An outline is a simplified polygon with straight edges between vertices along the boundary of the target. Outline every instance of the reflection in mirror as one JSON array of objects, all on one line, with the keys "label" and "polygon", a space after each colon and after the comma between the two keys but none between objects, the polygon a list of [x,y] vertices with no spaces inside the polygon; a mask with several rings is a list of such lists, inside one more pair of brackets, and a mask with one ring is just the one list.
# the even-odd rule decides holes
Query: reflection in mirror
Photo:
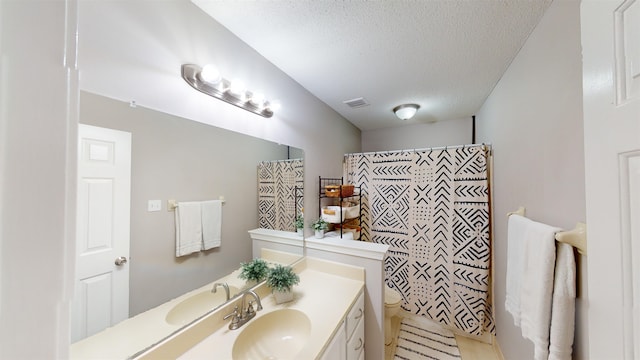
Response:
[{"label": "reflection in mirror", "polygon": [[287,160],[265,161],[258,164],[258,184],[259,188],[258,193],[258,219],[260,228],[287,231],[296,231],[296,218],[302,216],[304,199],[303,196],[303,187],[304,163],[301,154],[294,154],[297,158],[290,158]]},{"label": "reflection in mirror", "polygon": [[[235,289],[242,290],[245,284],[233,284],[239,264],[251,258],[252,245],[247,231],[258,227],[258,187],[257,164],[263,162],[274,162],[303,157],[303,151],[142,107],[87,92],[81,92],[80,105],[80,123],[131,133],[130,251],[127,263],[121,268],[129,270],[128,314],[145,318],[149,309],[174,306],[192,296],[211,291],[214,282],[223,280],[228,283],[232,297]],[[222,239],[220,247],[176,258],[175,245],[175,212],[167,210],[167,200],[188,201],[215,200],[222,196],[226,199],[222,209]],[[163,334],[159,333],[137,345],[136,351],[127,353],[129,356],[175,331],[176,327],[170,327]],[[191,300],[194,304],[211,300],[216,297],[202,295]],[[177,315],[171,318],[174,324],[188,321]],[[149,206],[158,200],[160,205],[159,212]]]}]

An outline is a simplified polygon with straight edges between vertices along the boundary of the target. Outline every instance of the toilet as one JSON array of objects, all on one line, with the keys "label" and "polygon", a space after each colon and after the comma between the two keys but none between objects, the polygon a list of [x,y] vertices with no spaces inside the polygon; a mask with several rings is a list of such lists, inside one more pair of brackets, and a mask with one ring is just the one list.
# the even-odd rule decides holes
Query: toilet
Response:
[{"label": "toilet", "polygon": [[402,298],[400,294],[396,291],[392,289],[385,284],[384,301],[385,305],[384,314],[385,318],[384,322],[385,330],[385,345],[390,345],[393,339],[392,337],[391,324],[391,318],[399,313],[400,307],[402,303]]}]

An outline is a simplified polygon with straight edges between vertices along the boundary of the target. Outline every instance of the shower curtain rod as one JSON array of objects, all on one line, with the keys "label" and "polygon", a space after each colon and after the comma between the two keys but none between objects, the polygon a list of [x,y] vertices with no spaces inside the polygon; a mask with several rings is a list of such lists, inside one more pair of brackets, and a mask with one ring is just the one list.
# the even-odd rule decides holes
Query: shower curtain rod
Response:
[{"label": "shower curtain rod", "polygon": [[398,150],[380,151],[376,151],[357,153],[348,153],[344,156],[359,154],[365,155],[366,154],[376,154],[393,153],[397,153],[409,151],[429,151],[438,150],[453,149],[471,147],[483,147],[485,146],[491,149],[491,143],[483,143],[481,144],[468,144],[464,145],[444,146],[427,148],[409,149]]}]

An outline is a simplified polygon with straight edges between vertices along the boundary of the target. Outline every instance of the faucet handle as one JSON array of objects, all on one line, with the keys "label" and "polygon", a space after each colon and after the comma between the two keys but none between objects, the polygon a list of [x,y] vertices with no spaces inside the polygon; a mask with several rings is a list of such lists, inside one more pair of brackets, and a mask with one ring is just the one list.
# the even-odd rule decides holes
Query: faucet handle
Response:
[{"label": "faucet handle", "polygon": [[239,325],[240,314],[238,310],[237,304],[234,308],[233,312],[228,314],[223,317],[223,320],[226,320],[231,317],[232,318],[231,322],[229,326],[230,329],[236,329],[240,326]]},{"label": "faucet handle", "polygon": [[246,311],[247,316],[251,316],[255,314],[255,311],[253,306],[254,302],[255,301],[249,301],[248,304]]},{"label": "faucet handle", "polygon": [[233,316],[237,317],[238,313],[238,308],[237,304],[234,308],[233,312],[228,314],[223,317],[223,320],[227,320],[229,318]]}]

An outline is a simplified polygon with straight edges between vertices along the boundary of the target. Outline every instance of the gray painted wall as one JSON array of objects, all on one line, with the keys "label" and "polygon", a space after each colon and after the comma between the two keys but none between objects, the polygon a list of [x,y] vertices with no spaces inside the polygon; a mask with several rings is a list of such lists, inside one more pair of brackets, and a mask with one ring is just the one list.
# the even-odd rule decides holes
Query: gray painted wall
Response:
[{"label": "gray painted wall", "polygon": [[[506,359],[533,359],[533,347],[531,341],[522,339],[520,329],[513,326],[513,318],[504,308],[505,297],[507,238],[507,212],[515,210],[520,206],[526,207],[526,215],[534,220],[571,230],[576,223],[586,221],[582,106],[582,66],[581,62],[579,0],[566,1],[554,1],[518,55],[477,114],[478,138],[480,142],[492,142],[494,155],[494,194],[495,273],[494,280],[498,340]],[[588,359],[587,310],[588,296],[586,286],[587,274],[586,259],[577,258],[583,261],[578,265],[579,298],[577,302],[576,335],[574,359]]]},{"label": "gray painted wall", "polygon": [[430,147],[437,147],[451,145],[459,145],[470,144],[472,141],[472,118],[463,118],[423,124],[419,124],[400,127],[366,131],[362,132],[362,152],[393,150],[416,149]]},{"label": "gray painted wall", "polygon": [[69,307],[72,289],[74,254],[73,240],[75,232],[75,184],[77,84],[76,49],[73,39],[76,17],[74,3],[66,4],[62,1],[41,2],[21,1],[0,1],[0,359],[68,359],[69,327]]}]

